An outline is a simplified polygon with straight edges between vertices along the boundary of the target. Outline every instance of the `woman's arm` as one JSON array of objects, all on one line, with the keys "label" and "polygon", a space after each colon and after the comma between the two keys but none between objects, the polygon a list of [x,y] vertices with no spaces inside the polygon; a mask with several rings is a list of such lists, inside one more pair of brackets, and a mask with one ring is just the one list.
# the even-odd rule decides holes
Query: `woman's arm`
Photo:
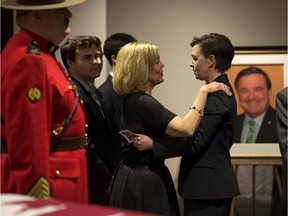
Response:
[{"label": "woman's arm", "polygon": [[206,101],[208,94],[211,93],[221,90],[225,92],[230,97],[232,93],[230,92],[229,87],[222,83],[214,82],[205,85],[200,88],[197,96],[193,104],[189,109],[188,113],[182,118],[178,116],[174,117],[169,123],[166,129],[165,133],[168,135],[176,137],[180,137],[191,136],[193,135],[200,122],[201,118],[203,115],[203,111]]},{"label": "woman's arm", "polygon": [[[137,134],[137,137],[132,139],[134,147],[141,151],[155,149],[153,154],[157,154],[157,157],[170,157],[179,156],[179,155],[196,153],[207,147],[207,143],[209,143],[211,138],[211,134],[218,128],[221,123],[221,119],[223,115],[227,112],[228,107],[225,105],[224,101],[228,99],[222,94],[212,94],[210,101],[210,109],[213,109],[212,113],[215,115],[207,115],[201,120],[202,130],[198,131],[196,136],[190,137],[184,141],[184,140],[178,138],[168,137],[155,138],[154,140],[147,136],[142,134]],[[223,101],[219,103],[215,101]],[[196,145],[192,145],[192,143],[196,143]],[[216,109],[219,112],[215,112]]]}]

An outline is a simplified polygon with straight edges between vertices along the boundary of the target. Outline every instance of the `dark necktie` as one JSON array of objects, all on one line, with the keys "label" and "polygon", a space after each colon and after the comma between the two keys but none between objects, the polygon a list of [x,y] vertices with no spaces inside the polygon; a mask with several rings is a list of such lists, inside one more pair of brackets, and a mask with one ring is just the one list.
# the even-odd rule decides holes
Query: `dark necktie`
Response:
[{"label": "dark necktie", "polygon": [[96,87],[92,84],[90,85],[89,86],[89,92],[92,97],[97,104],[100,110],[103,117],[105,118],[102,108],[102,107],[97,94],[96,91],[97,91]]},{"label": "dark necktie", "polygon": [[254,143],[256,138],[255,124],[256,123],[252,120],[249,121],[250,128],[248,133],[246,142],[249,143]]}]

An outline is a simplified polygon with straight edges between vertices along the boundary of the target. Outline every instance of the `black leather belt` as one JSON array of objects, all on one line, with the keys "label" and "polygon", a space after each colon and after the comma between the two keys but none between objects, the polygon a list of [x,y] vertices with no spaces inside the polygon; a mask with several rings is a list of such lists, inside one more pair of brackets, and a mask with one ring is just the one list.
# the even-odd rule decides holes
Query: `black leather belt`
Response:
[{"label": "black leather belt", "polygon": [[[75,150],[79,149],[86,148],[86,136],[73,137],[61,138],[53,136],[51,136],[51,139],[50,152],[55,152],[64,151]],[[8,153],[7,145],[6,142],[1,141],[1,154],[6,153]]]},{"label": "black leather belt", "polygon": [[86,148],[86,142],[87,144],[86,136],[72,137],[63,138],[59,138],[55,136],[51,136],[51,139],[50,152],[55,152],[64,151],[75,150],[79,149]]}]

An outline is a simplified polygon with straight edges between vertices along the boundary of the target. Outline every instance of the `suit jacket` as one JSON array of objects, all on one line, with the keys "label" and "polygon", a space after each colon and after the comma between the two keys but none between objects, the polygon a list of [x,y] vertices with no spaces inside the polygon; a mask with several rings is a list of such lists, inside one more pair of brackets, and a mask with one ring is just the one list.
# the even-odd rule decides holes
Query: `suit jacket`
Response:
[{"label": "suit jacket", "polygon": [[[90,193],[91,198],[97,193],[104,192],[111,183],[112,177],[116,168],[118,164],[115,160],[115,153],[113,149],[114,144],[111,138],[111,128],[109,124],[105,119],[102,114],[100,109],[96,102],[90,94],[78,80],[72,77],[71,78],[72,82],[77,86],[79,94],[84,106],[87,119],[88,126],[87,130],[88,140],[88,145],[86,154],[87,158],[88,168],[89,173]],[[101,104],[101,93],[97,90],[97,95]],[[105,115],[105,110],[103,110],[103,111]]]},{"label": "suit jacket", "polygon": [[[256,138],[255,143],[278,143],[277,133],[276,128],[276,111],[270,105],[266,113],[261,126],[258,134]],[[240,143],[242,130],[245,114],[240,114],[242,115],[239,115],[234,123],[234,143]]]},{"label": "suit jacket", "polygon": [[[218,91],[208,96],[204,111],[204,115],[198,128],[193,137],[190,137],[185,140],[174,138],[166,138],[166,143],[159,144],[158,140],[154,140],[154,155],[157,157],[169,157],[183,154],[180,166],[179,176],[178,191],[182,198],[187,199],[198,199],[207,200],[229,198],[239,195],[239,190],[237,180],[232,165],[229,151],[233,143],[233,121],[236,117],[236,103],[234,94],[230,97],[226,96],[224,92]],[[215,81],[225,83],[233,91],[226,74],[217,77]]]},{"label": "suit jacket", "polygon": [[276,108],[277,130],[279,141],[280,149],[282,157],[282,188],[283,186],[282,193],[282,207],[281,212],[283,216],[287,215],[287,144],[287,92],[288,88],[286,86],[286,88],[279,92],[276,97]]},{"label": "suit jacket", "polygon": [[115,91],[113,87],[112,80],[113,76],[109,75],[104,83],[99,87],[99,91],[101,92],[102,96],[102,100],[107,116],[107,120],[109,121],[112,128],[112,137],[116,145],[115,146],[115,152],[118,152],[116,158],[119,162],[121,158],[121,156],[120,158],[121,146],[121,142],[122,138],[120,134],[119,135],[120,127],[120,121],[121,109],[122,99]]}]

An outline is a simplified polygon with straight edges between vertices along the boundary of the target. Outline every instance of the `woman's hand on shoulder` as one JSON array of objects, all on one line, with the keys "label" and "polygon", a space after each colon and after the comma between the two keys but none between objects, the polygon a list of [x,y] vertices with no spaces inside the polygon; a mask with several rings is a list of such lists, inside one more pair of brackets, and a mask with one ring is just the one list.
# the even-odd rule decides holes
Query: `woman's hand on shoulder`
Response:
[{"label": "woman's hand on shoulder", "polygon": [[200,90],[201,90],[207,93],[207,94],[215,92],[220,90],[224,91],[226,95],[231,96],[232,94],[232,92],[231,92],[229,87],[223,83],[218,82],[214,81],[215,82],[212,82],[201,87]]}]

